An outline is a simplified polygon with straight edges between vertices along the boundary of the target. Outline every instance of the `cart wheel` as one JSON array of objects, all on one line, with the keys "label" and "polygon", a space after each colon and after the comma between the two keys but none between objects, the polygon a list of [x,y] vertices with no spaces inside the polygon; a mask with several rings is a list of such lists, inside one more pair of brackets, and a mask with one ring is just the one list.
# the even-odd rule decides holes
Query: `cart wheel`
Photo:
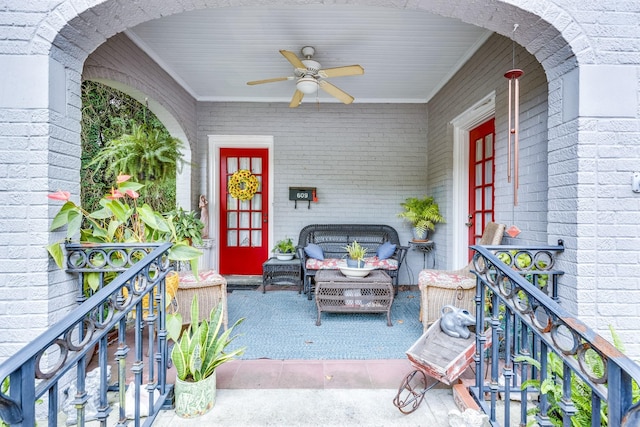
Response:
[{"label": "cart wheel", "polygon": [[415,369],[404,378],[393,401],[394,405],[404,414],[409,414],[415,411],[421,403],[427,390],[427,378],[424,372]]}]

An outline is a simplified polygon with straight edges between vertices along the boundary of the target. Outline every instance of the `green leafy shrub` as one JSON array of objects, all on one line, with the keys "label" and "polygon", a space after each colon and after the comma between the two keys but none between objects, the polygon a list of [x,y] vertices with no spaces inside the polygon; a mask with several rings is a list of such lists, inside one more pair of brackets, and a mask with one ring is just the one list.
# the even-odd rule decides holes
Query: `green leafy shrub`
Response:
[{"label": "green leafy shrub", "polygon": [[197,295],[194,295],[191,306],[191,322],[187,329],[180,335],[182,324],[181,314],[177,313],[167,318],[167,327],[168,335],[175,343],[171,352],[171,356],[178,378],[183,381],[200,381],[212,375],[216,367],[245,353],[245,346],[226,353],[226,347],[239,335],[231,336],[233,329],[246,319],[241,318],[225,331],[220,334],[223,321],[223,304],[218,304],[210,313],[209,318],[198,323],[199,313]]}]

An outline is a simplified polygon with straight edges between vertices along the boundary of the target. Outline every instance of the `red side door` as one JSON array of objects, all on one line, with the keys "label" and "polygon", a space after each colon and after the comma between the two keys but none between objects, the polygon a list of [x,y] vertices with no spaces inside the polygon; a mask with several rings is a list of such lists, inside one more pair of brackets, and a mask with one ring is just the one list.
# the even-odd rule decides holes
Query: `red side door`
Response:
[{"label": "red side door", "polygon": [[[494,157],[495,153],[494,146],[495,133],[494,118],[469,131],[469,140],[470,144],[469,151],[469,190],[468,241],[469,245],[475,245],[480,239],[486,224],[494,220],[494,176],[495,172]],[[469,260],[473,255],[473,251],[469,251]]]},{"label": "red side door", "polygon": [[[221,274],[248,275],[255,275],[262,274],[262,265],[268,256],[268,216],[269,196],[267,192],[268,186],[268,149],[234,148],[220,148],[220,192],[220,240],[219,269]],[[229,181],[239,182],[240,198],[234,197],[229,190]],[[245,191],[251,188],[248,184],[257,179],[257,191]]]}]

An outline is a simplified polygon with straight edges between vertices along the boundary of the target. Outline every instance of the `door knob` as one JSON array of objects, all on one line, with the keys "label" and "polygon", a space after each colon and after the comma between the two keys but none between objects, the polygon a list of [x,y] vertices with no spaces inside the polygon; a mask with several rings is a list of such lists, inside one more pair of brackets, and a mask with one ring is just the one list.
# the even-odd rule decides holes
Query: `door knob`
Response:
[{"label": "door knob", "polygon": [[473,226],[473,222],[467,222],[464,224],[468,227],[472,227]]}]

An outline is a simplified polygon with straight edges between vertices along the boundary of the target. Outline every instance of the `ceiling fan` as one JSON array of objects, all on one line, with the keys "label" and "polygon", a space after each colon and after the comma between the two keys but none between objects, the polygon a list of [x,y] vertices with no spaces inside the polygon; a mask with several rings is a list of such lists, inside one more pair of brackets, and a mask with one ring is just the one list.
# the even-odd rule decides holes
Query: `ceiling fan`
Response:
[{"label": "ceiling fan", "polygon": [[297,108],[305,95],[316,93],[320,88],[345,104],[351,104],[354,99],[352,96],[325,80],[326,78],[364,74],[364,69],[359,65],[352,65],[325,69],[321,69],[321,64],[316,61],[312,60],[315,50],[312,46],[306,46],[301,49],[302,56],[306,59],[299,59],[295,53],[290,51],[284,50],[279,51],[294,67],[294,76],[282,77],[247,82],[248,85],[254,85],[289,80],[296,80],[296,90],[289,105],[290,108]]}]

